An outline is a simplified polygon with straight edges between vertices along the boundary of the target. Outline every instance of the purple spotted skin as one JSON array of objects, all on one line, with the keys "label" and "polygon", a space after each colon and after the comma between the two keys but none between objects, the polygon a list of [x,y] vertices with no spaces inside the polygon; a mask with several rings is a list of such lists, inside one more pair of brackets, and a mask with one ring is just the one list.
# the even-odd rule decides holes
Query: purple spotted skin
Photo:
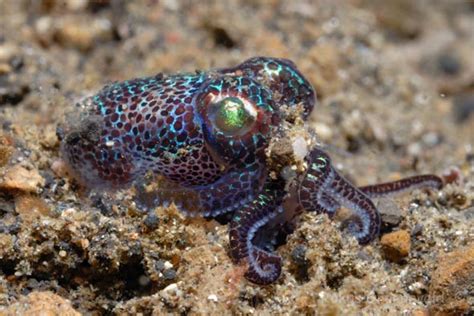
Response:
[{"label": "purple spotted skin", "polygon": [[275,282],[281,274],[281,258],[273,252],[274,239],[277,234],[290,226],[296,216],[304,210],[333,215],[342,205],[351,210],[354,215],[343,226],[363,245],[377,238],[380,227],[380,215],[370,198],[417,188],[440,188],[443,182],[435,175],[422,175],[387,183],[357,188],[336,172],[328,155],[318,148],[313,148],[306,158],[307,170],[287,184],[281,177],[270,177],[265,152],[272,137],[280,134],[280,122],[286,118],[281,109],[300,106],[302,119],[306,119],[313,109],[317,98],[312,87],[290,60],[266,57],[254,57],[234,67],[189,74],[163,75],[115,83],[105,87],[97,94],[78,105],[78,111],[63,129],[61,151],[74,176],[83,184],[91,188],[120,188],[141,180],[149,171],[160,177],[158,191],[153,193],[153,202],[159,204],[175,203],[186,215],[214,217],[224,214],[232,214],[229,225],[230,251],[234,263],[247,265],[246,278],[254,283],[263,285]]}]

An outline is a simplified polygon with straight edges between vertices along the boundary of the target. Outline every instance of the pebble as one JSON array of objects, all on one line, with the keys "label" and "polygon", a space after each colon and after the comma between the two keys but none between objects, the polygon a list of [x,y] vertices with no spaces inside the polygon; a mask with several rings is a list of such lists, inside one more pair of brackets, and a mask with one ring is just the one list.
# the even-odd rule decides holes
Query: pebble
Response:
[{"label": "pebble", "polygon": [[412,316],[429,316],[429,311],[425,309],[418,309],[412,312]]},{"label": "pebble", "polygon": [[442,255],[438,259],[438,266],[431,276],[431,284],[429,290],[430,315],[462,315],[468,313],[470,308],[474,307],[474,245],[471,244],[470,246],[456,249],[455,251]]},{"label": "pebble", "polygon": [[465,210],[464,211],[464,217],[468,220],[474,220],[474,206],[469,208]]},{"label": "pebble", "polygon": [[54,293],[49,291],[39,292],[35,291],[26,296],[22,296],[16,303],[11,304],[5,312],[5,314],[0,313],[3,315],[33,315],[52,316],[56,315],[73,316],[78,316],[82,315],[72,307],[71,302]]},{"label": "pebble", "polygon": [[16,212],[21,218],[24,223],[33,223],[37,221],[39,217],[44,216],[51,216],[50,208],[46,202],[41,198],[37,196],[28,194],[22,194],[15,197],[15,208]]},{"label": "pebble", "polygon": [[15,105],[21,102],[24,98],[31,90],[28,84],[19,82],[12,82],[6,79],[1,79],[3,77],[0,77],[0,101],[0,105],[6,104],[10,104]]},{"label": "pebble", "polygon": [[4,63],[0,63],[0,76],[3,75],[10,73],[12,71],[12,67],[8,64]]},{"label": "pebble", "polygon": [[163,289],[162,291],[168,293],[173,293],[177,295],[181,292],[178,287],[177,283],[172,283]]},{"label": "pebble", "polygon": [[143,223],[148,230],[154,230],[158,228],[160,222],[159,218],[156,214],[156,213],[152,211],[148,213],[143,222]]},{"label": "pebble", "polygon": [[421,4],[418,1],[402,0],[396,1],[375,1],[369,2],[371,6],[373,6],[378,21],[382,26],[392,37],[396,37],[410,39],[414,38],[420,34],[423,28],[424,19],[422,18],[425,11]]},{"label": "pebble", "polygon": [[[89,2],[90,1],[84,0],[68,0],[64,2],[66,3],[64,4],[68,7],[67,8],[73,11],[82,11],[86,9]],[[102,2],[106,2],[104,1],[99,1]]]},{"label": "pebble", "polygon": [[164,265],[164,261],[162,260],[158,260],[155,264],[155,269],[158,271],[163,271],[165,269]]},{"label": "pebble", "polygon": [[207,298],[208,300],[214,302],[218,302],[218,300],[217,295],[213,294],[210,294]]},{"label": "pebble", "polygon": [[176,278],[176,271],[173,269],[167,269],[162,272],[163,276],[164,279],[167,280],[172,280]]},{"label": "pebble", "polygon": [[309,279],[308,271],[310,267],[311,263],[310,262],[306,257],[307,248],[303,245],[297,245],[293,250],[291,253],[291,259],[295,266],[293,267],[295,268],[294,273],[295,278],[299,281],[308,281]]},{"label": "pebble", "polygon": [[36,169],[28,169],[21,165],[17,164],[7,170],[3,178],[4,179],[0,179],[0,189],[8,190],[12,191],[17,190],[25,192],[37,193],[45,185],[45,180],[39,173]]},{"label": "pebble", "polygon": [[172,265],[169,261],[165,261],[164,263],[164,267],[165,269],[169,269],[173,268],[173,263]]},{"label": "pebble", "polygon": [[412,230],[411,232],[411,236],[417,236],[422,234],[423,232],[424,226],[421,224],[416,224]]},{"label": "pebble", "polygon": [[461,69],[461,64],[459,60],[455,55],[448,53],[443,53],[438,56],[438,67],[444,74],[449,75],[455,75],[459,73]]},{"label": "pebble", "polygon": [[291,254],[291,258],[294,263],[298,265],[306,265],[308,262],[306,255],[307,248],[303,245],[297,245],[293,250]]},{"label": "pebble", "polygon": [[382,229],[385,229],[387,232],[398,226],[403,218],[401,210],[395,202],[391,199],[386,198],[382,198],[377,201],[377,207],[380,213],[383,226]]},{"label": "pebble", "polygon": [[330,142],[333,138],[333,133],[331,129],[327,124],[321,123],[314,123],[313,127],[314,127],[315,130],[317,135],[322,141],[326,142]]},{"label": "pebble", "polygon": [[422,140],[424,144],[428,146],[433,147],[439,144],[442,140],[440,135],[434,132],[430,132],[422,136]]},{"label": "pebble", "polygon": [[455,97],[453,101],[453,114],[455,119],[457,123],[463,123],[468,120],[470,116],[474,114],[474,93],[471,93],[467,94],[462,94]]},{"label": "pebble", "polygon": [[10,63],[15,57],[19,55],[19,51],[18,46],[8,42],[1,44],[0,45],[0,64],[3,63]]},{"label": "pebble", "polygon": [[58,145],[59,147],[59,140],[56,133],[56,127],[53,123],[49,125],[45,126],[41,134],[40,144],[44,147],[48,149],[52,149],[57,147]]},{"label": "pebble", "polygon": [[382,236],[381,240],[382,250],[385,256],[389,261],[396,262],[400,262],[409,255],[411,247],[410,233],[405,230],[400,230],[393,232],[389,233]]},{"label": "pebble", "polygon": [[140,286],[145,287],[149,285],[151,281],[149,277],[145,275],[141,275],[138,279],[138,284],[139,282]]},{"label": "pebble", "polygon": [[62,46],[75,48],[84,51],[90,50],[96,43],[101,42],[108,41],[113,38],[113,30],[111,20],[104,18],[99,18],[91,19],[84,17],[72,15],[67,15],[57,19],[52,19],[48,17],[43,17],[36,22],[35,27],[37,38],[41,43],[48,46],[54,41],[58,42]]}]

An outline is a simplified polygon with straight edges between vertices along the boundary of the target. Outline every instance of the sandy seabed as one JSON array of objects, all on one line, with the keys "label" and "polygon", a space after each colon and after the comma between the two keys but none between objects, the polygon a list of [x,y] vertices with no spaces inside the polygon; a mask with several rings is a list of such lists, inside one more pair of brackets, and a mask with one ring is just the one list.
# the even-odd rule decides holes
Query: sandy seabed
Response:
[{"label": "sandy seabed", "polygon": [[[5,0],[0,2],[0,315],[35,315],[42,311],[48,315],[157,314],[215,314],[402,315],[472,315],[474,311],[474,4],[468,0],[320,1],[242,1]],[[272,56],[290,58],[315,87],[319,102],[308,123],[314,128],[341,172],[360,186],[422,173],[442,174],[449,183],[441,192],[417,192],[376,202],[384,217],[383,238],[363,248],[324,215],[306,214],[301,217],[296,230],[277,251],[284,261],[282,276],[273,286],[257,287],[242,278],[242,267],[235,266],[228,257],[227,227],[214,221],[185,219],[174,207],[159,207],[147,215],[134,208],[132,189],[89,197],[73,180],[63,175],[56,129],[72,106],[110,82],[157,74],[232,66],[252,56]]]}]

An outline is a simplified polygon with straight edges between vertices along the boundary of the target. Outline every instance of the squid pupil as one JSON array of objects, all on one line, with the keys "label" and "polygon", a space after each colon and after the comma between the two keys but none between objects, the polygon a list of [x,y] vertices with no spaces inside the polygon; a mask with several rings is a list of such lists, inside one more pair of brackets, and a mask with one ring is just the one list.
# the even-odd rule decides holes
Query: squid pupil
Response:
[{"label": "squid pupil", "polygon": [[238,98],[234,97],[230,97],[224,99],[217,104],[217,112],[215,117],[216,121],[215,122],[221,130],[231,132],[239,130],[246,126],[249,121],[250,117],[249,113],[246,111],[245,106],[242,101]]}]

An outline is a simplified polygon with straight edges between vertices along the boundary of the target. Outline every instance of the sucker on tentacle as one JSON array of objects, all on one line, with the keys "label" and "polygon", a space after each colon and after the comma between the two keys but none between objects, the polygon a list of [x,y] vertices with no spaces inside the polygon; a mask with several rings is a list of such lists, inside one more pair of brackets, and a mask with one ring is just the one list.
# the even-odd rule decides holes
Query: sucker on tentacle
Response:
[{"label": "sucker on tentacle", "polygon": [[[421,188],[439,189],[443,185],[441,179],[433,175],[416,176],[396,181],[357,188],[346,180],[332,167],[330,157],[315,144],[304,123],[316,104],[316,93],[309,82],[290,60],[266,57],[254,57],[234,67],[186,74],[160,75],[110,84],[80,104],[78,109],[61,129],[61,152],[73,175],[83,184],[91,188],[114,189],[141,182],[146,175],[152,173],[158,179],[154,192],[149,192],[137,185],[137,199],[142,199],[147,207],[175,203],[186,215],[212,217],[228,214],[232,217],[229,230],[231,255],[234,262],[247,265],[246,278],[254,283],[269,284],[277,280],[281,272],[281,258],[272,252],[271,242],[283,227],[290,227],[294,218],[304,210],[328,214],[331,218],[342,205],[351,210],[353,215],[343,226],[363,245],[377,238],[380,226],[380,215],[370,198]],[[292,127],[303,133],[297,141],[287,131]],[[272,144],[279,141],[284,154],[279,156]],[[294,143],[304,144],[303,149],[296,152],[293,147]]]}]

